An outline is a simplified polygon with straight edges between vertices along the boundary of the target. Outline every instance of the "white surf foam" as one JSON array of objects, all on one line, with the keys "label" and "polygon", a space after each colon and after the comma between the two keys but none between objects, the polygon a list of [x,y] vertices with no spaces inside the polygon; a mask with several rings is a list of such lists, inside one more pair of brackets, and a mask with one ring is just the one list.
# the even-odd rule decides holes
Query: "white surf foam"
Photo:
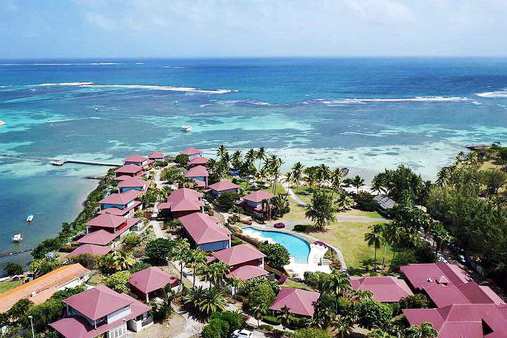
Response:
[{"label": "white surf foam", "polygon": [[101,66],[106,65],[114,65],[119,64],[121,63],[113,62],[92,62],[88,63],[29,63],[4,63],[0,64],[0,66],[68,66],[93,65],[97,65]]},{"label": "white surf foam", "polygon": [[424,97],[420,97],[402,98],[357,98],[347,99],[329,100],[325,100],[321,99],[317,100],[327,105],[353,104],[383,103],[398,103],[415,102],[413,103],[422,102],[460,102],[469,101],[470,99],[465,97],[443,96],[430,96]]},{"label": "white surf foam", "polygon": [[507,98],[507,89],[502,90],[489,92],[477,93],[475,95],[480,97],[487,98]]},{"label": "white surf foam", "polygon": [[60,83],[44,83],[40,84],[32,85],[34,87],[38,87],[57,86],[80,86],[93,85],[93,82],[64,82]]}]

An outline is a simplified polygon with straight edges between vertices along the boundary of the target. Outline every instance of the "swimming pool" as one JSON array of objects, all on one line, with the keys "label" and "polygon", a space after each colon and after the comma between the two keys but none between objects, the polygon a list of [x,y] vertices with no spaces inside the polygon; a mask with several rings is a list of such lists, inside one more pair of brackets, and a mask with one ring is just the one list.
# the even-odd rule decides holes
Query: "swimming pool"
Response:
[{"label": "swimming pool", "polygon": [[296,263],[301,263],[306,264],[308,261],[308,256],[310,252],[310,247],[309,243],[305,240],[293,235],[281,232],[272,231],[260,230],[250,227],[246,227],[242,229],[246,235],[253,234],[256,239],[262,240],[266,239],[271,240],[284,246],[289,252],[292,257],[294,257]]}]

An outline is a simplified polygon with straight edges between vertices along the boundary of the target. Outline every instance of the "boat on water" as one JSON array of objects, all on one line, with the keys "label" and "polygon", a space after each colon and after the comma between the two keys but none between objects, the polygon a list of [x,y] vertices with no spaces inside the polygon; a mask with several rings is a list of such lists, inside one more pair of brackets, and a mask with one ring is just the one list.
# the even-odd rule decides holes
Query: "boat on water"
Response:
[{"label": "boat on water", "polygon": [[3,125],[5,125],[5,122],[4,121],[0,119],[0,126]]},{"label": "boat on water", "polygon": [[26,222],[32,222],[34,218],[34,215],[29,215],[28,217],[27,215]]},{"label": "boat on water", "polygon": [[18,242],[22,241],[22,239],[21,234],[17,233],[19,234],[15,234],[12,238],[12,242]]},{"label": "boat on water", "polygon": [[190,132],[192,128],[190,125],[182,125],[181,127],[181,131],[186,132]]}]

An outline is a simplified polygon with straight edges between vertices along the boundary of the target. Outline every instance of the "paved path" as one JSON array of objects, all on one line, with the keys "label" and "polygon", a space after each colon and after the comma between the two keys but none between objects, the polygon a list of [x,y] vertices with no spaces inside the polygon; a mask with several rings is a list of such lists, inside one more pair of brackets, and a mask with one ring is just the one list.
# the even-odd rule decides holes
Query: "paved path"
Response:
[{"label": "paved path", "polygon": [[302,200],[289,186],[289,184],[285,182],[282,185],[292,199],[299,205],[303,207],[307,207],[307,203]]},{"label": "paved path", "polygon": [[154,234],[157,239],[160,238],[165,238],[164,234],[160,226],[160,222],[153,220],[151,222],[150,220],[150,225],[151,225],[154,231]]}]

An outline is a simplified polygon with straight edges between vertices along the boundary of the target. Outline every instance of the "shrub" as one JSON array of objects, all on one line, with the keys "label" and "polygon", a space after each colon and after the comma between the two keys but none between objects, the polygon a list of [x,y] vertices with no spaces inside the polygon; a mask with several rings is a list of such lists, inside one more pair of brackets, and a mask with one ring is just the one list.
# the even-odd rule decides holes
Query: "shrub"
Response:
[{"label": "shrub", "polygon": [[9,262],[9,264],[8,262],[4,268],[4,271],[10,276],[15,275],[19,275],[23,273],[23,266],[17,263]]},{"label": "shrub", "polygon": [[268,315],[264,316],[262,320],[267,323],[275,326],[280,324],[281,322],[282,321],[278,318],[274,316],[273,316]]},{"label": "shrub", "polygon": [[237,238],[233,238],[231,242],[232,246],[234,246],[238,245],[243,244],[243,241],[241,239]]},{"label": "shrub", "polygon": [[230,336],[230,327],[227,321],[223,320],[219,318],[213,318],[215,319],[211,319],[209,323],[203,329],[201,333],[201,337],[208,338],[225,338]]},{"label": "shrub", "polygon": [[293,230],[295,231],[302,232],[306,232],[308,227],[306,226],[308,225],[298,224],[294,226]]},{"label": "shrub", "polygon": [[150,267],[151,265],[145,262],[143,262],[137,261],[132,267],[130,270],[131,273],[134,273],[145,269]]},{"label": "shrub", "polygon": [[263,306],[268,309],[269,307],[275,299],[276,295],[272,287],[269,282],[262,282],[251,289],[247,296],[247,300],[248,308],[252,309],[258,306]]},{"label": "shrub", "polygon": [[128,292],[128,289],[127,284],[129,280],[131,275],[130,271],[120,271],[115,273],[108,277],[104,280],[104,284],[108,287],[116,291],[121,293]]},{"label": "shrub", "polygon": [[90,269],[94,269],[98,266],[98,261],[97,257],[91,254],[87,253],[84,253],[70,258],[71,262],[74,263],[78,263],[85,267],[86,268]]},{"label": "shrub", "polygon": [[374,199],[374,196],[370,193],[365,191],[361,191],[356,194],[354,198],[356,205],[357,208],[364,211],[374,211],[378,209],[379,205]]},{"label": "shrub", "polygon": [[296,317],[292,316],[290,320],[290,324],[289,326],[293,329],[301,329],[309,326],[310,325],[310,321],[308,318],[300,317]]},{"label": "shrub", "polygon": [[[243,325],[244,323],[244,319],[242,313],[238,312],[230,311],[226,311],[222,312],[216,312],[212,314],[211,319],[211,320],[218,319],[225,321],[228,325],[228,331],[227,331],[225,336],[228,337],[236,330],[240,329]],[[224,326],[221,327],[224,328]]]},{"label": "shrub", "polygon": [[291,336],[291,338],[331,338],[331,336],[324,330],[316,328],[305,328],[295,331]]},{"label": "shrub", "polygon": [[264,324],[260,324],[259,327],[259,329],[264,330],[269,332],[273,330],[273,327],[269,325]]},{"label": "shrub", "polygon": [[280,244],[276,243],[272,244],[273,243],[265,243],[261,245],[260,249],[266,256],[267,263],[272,267],[279,270],[283,269],[283,266],[289,264],[290,260],[290,255],[288,251],[285,247]]},{"label": "shrub", "polygon": [[427,297],[423,294],[415,294],[402,298],[399,302],[400,308],[407,309],[427,308],[430,306],[430,302]]},{"label": "shrub", "polygon": [[393,313],[391,307],[385,304],[370,300],[371,301],[366,301],[359,304],[358,315],[359,313],[359,325],[364,328],[368,329],[379,328],[386,328],[389,324],[391,320]]},{"label": "shrub", "polygon": [[169,240],[164,238],[160,238],[154,240],[147,243],[146,250],[146,255],[151,261],[156,262],[160,262],[165,261],[169,254],[171,249],[171,244]]},{"label": "shrub", "polygon": [[215,200],[215,202],[218,208],[224,211],[228,211],[234,206],[236,201],[239,200],[240,196],[237,192],[229,191],[228,191],[221,193]]},{"label": "shrub", "polygon": [[123,243],[126,247],[128,249],[138,246],[142,241],[142,239],[140,235],[134,232],[131,232],[124,238]]},{"label": "shrub", "polygon": [[189,157],[188,155],[180,154],[175,157],[174,162],[183,166],[185,166],[187,165],[189,161]]}]

